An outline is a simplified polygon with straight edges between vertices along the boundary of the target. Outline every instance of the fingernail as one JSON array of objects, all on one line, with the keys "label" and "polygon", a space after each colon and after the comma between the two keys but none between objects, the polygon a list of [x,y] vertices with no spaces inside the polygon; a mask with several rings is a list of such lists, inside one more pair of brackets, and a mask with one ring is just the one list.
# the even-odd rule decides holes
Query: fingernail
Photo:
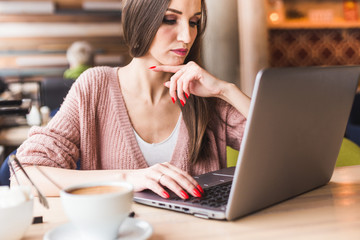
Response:
[{"label": "fingernail", "polygon": [[174,98],[172,96],[171,98],[173,103],[175,103],[176,102]]},{"label": "fingernail", "polygon": [[170,198],[170,195],[165,191],[164,190],[162,194],[164,198]]},{"label": "fingernail", "polygon": [[189,199],[189,197],[187,193],[183,190],[181,192],[181,196],[186,199]]},{"label": "fingernail", "polygon": [[156,67],[157,66],[153,66],[148,69],[155,69]]},{"label": "fingernail", "polygon": [[185,95],[188,100],[189,96],[186,92],[185,94]]},{"label": "fingernail", "polygon": [[197,189],[199,189],[201,193],[204,193],[204,191],[200,185],[197,185]]},{"label": "fingernail", "polygon": [[183,100],[180,100],[181,105],[184,107],[185,104],[184,104]]},{"label": "fingernail", "polygon": [[193,191],[194,195],[197,197],[201,197],[201,195],[199,191],[195,188]]}]

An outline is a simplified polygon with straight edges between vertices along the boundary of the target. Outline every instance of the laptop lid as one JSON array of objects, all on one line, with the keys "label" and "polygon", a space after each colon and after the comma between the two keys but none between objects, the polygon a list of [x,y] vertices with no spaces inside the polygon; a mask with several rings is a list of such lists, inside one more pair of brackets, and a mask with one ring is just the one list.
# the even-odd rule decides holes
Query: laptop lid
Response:
[{"label": "laptop lid", "polygon": [[326,184],[331,178],[340,148],[354,97],[360,73],[360,66],[338,66],[336,67],[318,67],[278,68],[266,69],[258,73],[256,80],[247,124],[239,155],[233,183],[226,212],[226,218],[232,220]]}]

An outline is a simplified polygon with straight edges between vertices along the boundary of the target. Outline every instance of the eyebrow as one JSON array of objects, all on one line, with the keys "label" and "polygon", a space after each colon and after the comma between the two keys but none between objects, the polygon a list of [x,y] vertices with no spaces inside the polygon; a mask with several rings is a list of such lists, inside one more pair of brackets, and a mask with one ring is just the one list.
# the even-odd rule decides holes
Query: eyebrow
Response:
[{"label": "eyebrow", "polygon": [[[183,13],[180,11],[175,9],[169,8],[168,7],[167,11],[170,11],[181,15]],[[203,13],[200,12],[198,12],[194,14],[194,16],[196,15],[200,15]]]}]

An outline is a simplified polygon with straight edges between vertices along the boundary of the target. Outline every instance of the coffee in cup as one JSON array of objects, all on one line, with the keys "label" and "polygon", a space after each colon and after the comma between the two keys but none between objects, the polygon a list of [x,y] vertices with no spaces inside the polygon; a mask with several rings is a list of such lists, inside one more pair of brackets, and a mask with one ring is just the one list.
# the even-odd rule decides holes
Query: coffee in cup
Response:
[{"label": "coffee in cup", "polygon": [[101,182],[97,183],[88,183],[69,187],[61,191],[60,194],[64,210],[70,221],[79,232],[83,239],[96,240],[110,240],[117,239],[120,226],[127,217],[131,210],[131,206],[133,199],[133,187],[130,183],[122,182]]},{"label": "coffee in cup", "polygon": [[68,192],[72,194],[86,195],[90,195],[95,194],[93,195],[100,194],[106,194],[119,192],[124,191],[125,191],[128,189],[121,186],[112,186],[109,185],[105,186],[92,186],[75,189],[74,189]]}]

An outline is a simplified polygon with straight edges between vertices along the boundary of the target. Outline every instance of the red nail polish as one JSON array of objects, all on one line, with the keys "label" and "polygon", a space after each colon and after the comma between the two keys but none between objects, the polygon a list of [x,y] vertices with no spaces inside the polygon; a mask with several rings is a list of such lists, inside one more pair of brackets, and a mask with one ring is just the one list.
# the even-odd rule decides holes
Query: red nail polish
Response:
[{"label": "red nail polish", "polygon": [[193,191],[194,195],[197,197],[201,197],[201,195],[199,191],[195,188]]},{"label": "red nail polish", "polygon": [[189,96],[186,92],[185,94],[185,95],[188,100]]},{"label": "red nail polish", "polygon": [[172,96],[171,98],[173,103],[175,103],[176,102],[174,98]]},{"label": "red nail polish", "polygon": [[189,198],[188,194],[184,191],[182,189],[181,194],[181,196],[186,199],[190,199]]},{"label": "red nail polish", "polygon": [[181,105],[184,107],[185,104],[184,104],[183,100],[180,100]]},{"label": "red nail polish", "polygon": [[155,69],[156,67],[157,66],[153,66],[148,69]]},{"label": "red nail polish", "polygon": [[204,193],[204,191],[200,185],[197,185],[197,190],[198,188],[200,192],[203,193]]},{"label": "red nail polish", "polygon": [[169,198],[170,198],[170,195],[165,191],[163,191],[162,195],[164,196],[162,197]]}]

